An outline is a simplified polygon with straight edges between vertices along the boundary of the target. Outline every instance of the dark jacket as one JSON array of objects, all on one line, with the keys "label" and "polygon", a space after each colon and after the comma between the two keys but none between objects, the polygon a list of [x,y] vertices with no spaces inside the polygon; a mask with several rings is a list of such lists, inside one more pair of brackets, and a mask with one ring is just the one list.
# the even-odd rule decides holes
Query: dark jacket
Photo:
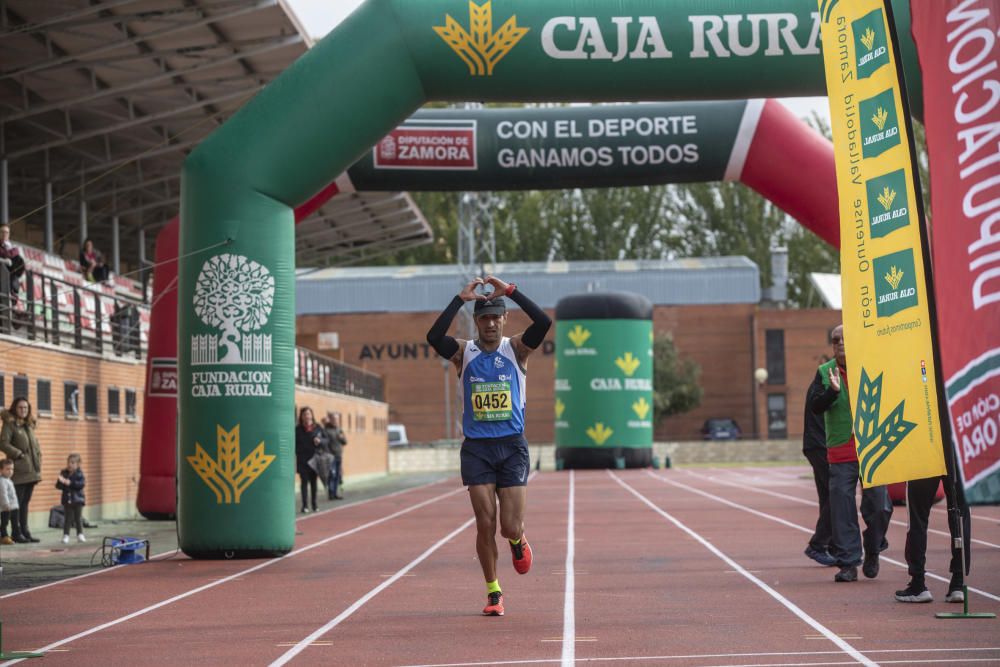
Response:
[{"label": "dark jacket", "polygon": [[[329,444],[329,438],[324,428],[319,423],[314,423],[312,432],[309,432],[304,429],[301,424],[296,426],[295,435],[295,446],[297,470],[300,474],[304,474],[309,475],[308,471],[312,470],[308,465],[308,461],[319,451],[325,451]],[[317,435],[321,438],[318,446],[314,443],[314,439]]]},{"label": "dark jacket", "polygon": [[85,505],[85,495],[83,490],[85,485],[85,477],[83,471],[78,469],[71,474],[68,468],[60,471],[60,476],[68,478],[70,482],[68,486],[57,480],[55,486],[62,491],[60,504],[67,505]]},{"label": "dark jacket", "polygon": [[12,481],[15,485],[35,483],[41,481],[41,451],[35,432],[36,421],[32,417],[27,424],[17,423],[13,414],[3,409],[0,413],[0,420],[2,424],[0,431],[0,449],[6,456],[14,461],[14,473]]},{"label": "dark jacket", "polygon": [[826,436],[823,415],[812,410],[811,405],[826,391],[818,370],[807,391],[804,418],[803,451],[815,450],[826,451]]},{"label": "dark jacket", "polygon": [[342,458],[343,454],[343,448],[347,443],[347,439],[343,429],[338,427],[326,426],[326,431],[330,441],[329,448],[332,454],[337,458]]}]

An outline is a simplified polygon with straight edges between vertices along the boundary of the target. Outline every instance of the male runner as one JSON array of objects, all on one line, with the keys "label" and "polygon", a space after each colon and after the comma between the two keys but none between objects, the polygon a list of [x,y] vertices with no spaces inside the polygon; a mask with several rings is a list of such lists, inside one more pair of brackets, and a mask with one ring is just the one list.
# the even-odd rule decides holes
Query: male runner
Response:
[{"label": "male runner", "polygon": [[[465,438],[461,448],[461,470],[463,483],[468,487],[477,525],[476,549],[487,585],[488,600],[482,614],[494,616],[504,616],[503,598],[497,575],[498,549],[495,538],[497,523],[497,502],[499,498],[500,533],[509,542],[514,568],[521,575],[531,568],[532,551],[524,535],[524,516],[526,501],[526,487],[530,466],[528,447],[523,434],[526,391],[526,364],[528,356],[541,344],[551,324],[550,318],[514,285],[491,276],[473,280],[453,299],[428,332],[427,341],[442,356],[456,365],[463,384],[463,430]],[[474,316],[478,337],[475,341],[456,339],[447,335],[451,322],[466,301],[475,301]],[[502,336],[507,317],[504,296],[511,298],[533,321],[522,334],[511,337]],[[475,291],[490,284],[493,290],[488,296]]]}]

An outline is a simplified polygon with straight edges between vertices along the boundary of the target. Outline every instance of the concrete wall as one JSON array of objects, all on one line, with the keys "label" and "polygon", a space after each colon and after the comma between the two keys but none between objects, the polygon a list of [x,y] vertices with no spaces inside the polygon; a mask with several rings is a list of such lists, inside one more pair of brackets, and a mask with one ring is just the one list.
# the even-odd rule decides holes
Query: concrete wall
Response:
[{"label": "concrete wall", "polygon": [[[28,378],[28,400],[38,421],[36,432],[42,452],[42,481],[36,486],[30,506],[33,522],[46,522],[49,508],[59,503],[60,493],[54,486],[59,471],[65,467],[68,453],[80,453],[86,478],[87,518],[133,515],[138,481],[145,374],[145,360],[126,360],[38,344],[27,345],[5,353],[2,348],[24,344],[23,339],[5,337],[0,344],[2,363],[4,408],[9,408],[14,398],[14,377]],[[75,382],[78,388],[78,415],[65,409],[65,382]],[[51,411],[39,413],[38,380],[50,381]],[[84,394],[86,385],[97,385],[97,415],[85,416]],[[120,417],[110,416],[108,409],[108,388],[119,388]],[[136,392],[136,417],[125,417],[125,390]]]},{"label": "concrete wall", "polygon": [[[773,441],[741,440],[737,441],[712,441],[658,442],[653,444],[654,454],[663,462],[668,455],[672,465],[782,462],[805,462],[799,440],[777,440]],[[395,473],[442,471],[453,471],[457,473],[460,469],[458,441],[389,448],[389,471]],[[554,444],[530,445],[532,467],[540,460],[542,470],[555,470]]]}]

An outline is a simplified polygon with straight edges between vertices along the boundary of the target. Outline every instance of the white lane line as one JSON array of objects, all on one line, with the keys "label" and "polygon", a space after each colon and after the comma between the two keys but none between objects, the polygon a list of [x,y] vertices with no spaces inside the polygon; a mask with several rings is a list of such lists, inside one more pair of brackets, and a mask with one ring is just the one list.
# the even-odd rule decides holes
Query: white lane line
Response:
[{"label": "white lane line", "polygon": [[[702,475],[686,470],[687,474],[703,480],[710,481],[748,491],[772,496],[815,507],[818,502],[815,500],[809,500],[761,488],[749,487],[725,480],[719,477]],[[971,537],[971,542],[979,545],[993,548],[1000,549],[1000,545]],[[929,528],[927,532],[946,537],[950,539],[950,533],[935,529]],[[890,523],[908,529],[908,523],[897,519],[892,519]]]},{"label": "white lane line", "polygon": [[[35,652],[44,652],[64,645],[133,619],[222,584],[254,572],[282,562],[287,559],[393,519],[463,491],[466,489],[461,487],[426,500],[383,517],[329,537],[292,552],[190,590],[108,622],[98,625],[69,637],[57,641],[35,650]],[[24,659],[18,659],[0,663],[0,667],[5,667],[16,664]]]},{"label": "white lane line", "polygon": [[393,577],[378,585],[329,622],[316,630],[277,659],[271,663],[271,667],[279,667],[287,663],[293,658],[314,642],[352,615],[357,610],[431,555],[436,551],[474,523],[476,517],[472,517],[432,546],[396,573]]},{"label": "white lane line", "polygon": [[784,606],[796,616],[829,640],[857,662],[870,667],[877,667],[877,664],[840,637],[760,579],[749,572],[703,537],[663,510],[616,475],[610,470],[606,472],[621,486],[646,505],[689,535],[728,565]]},{"label": "white lane line", "polygon": [[[646,471],[646,474],[664,483],[669,484],[718,502],[781,524],[807,534],[812,535],[815,529],[795,524],[778,517],[756,510],[676,481]],[[1000,597],[983,590],[969,586],[968,590],[974,592],[992,600],[1000,601]],[[888,557],[882,554],[879,561],[887,562],[907,570],[908,566],[905,563]],[[927,570],[924,576],[944,582],[950,582],[950,578],[943,577]]]},{"label": "white lane line", "polygon": [[[351,508],[371,502],[422,489],[439,484],[454,477],[449,477],[444,479],[400,490],[387,494],[363,500],[353,502],[336,507],[327,509],[310,515],[297,518],[296,523],[332,512]],[[122,571],[122,568],[114,567],[110,568],[104,568],[87,573],[32,587],[0,595],[0,599],[5,599],[37,591],[54,586],[110,572]],[[151,556],[150,561],[163,559],[181,553],[179,548]]]},{"label": "white lane line", "polygon": [[[698,654],[637,656],[626,656],[578,658],[576,662],[624,662],[685,660],[702,659],[787,657],[798,658],[842,655],[841,651],[812,651],[808,652],[774,652]],[[405,665],[397,667],[480,667],[490,665],[512,665],[557,663],[560,659],[541,658],[503,661],[448,663]],[[960,653],[994,651],[1000,651],[1000,647],[968,648],[959,647],[955,648],[873,649],[866,652],[870,654],[935,653]],[[955,659],[909,659],[904,662],[912,664],[919,662],[955,662],[959,661],[980,662],[992,660],[997,658],[976,658],[964,657]],[[849,664],[855,663],[832,663],[800,662],[798,663],[771,663],[788,667],[792,665]],[[904,661],[882,661],[881,665]],[[764,667],[759,663],[752,663],[753,667]]]},{"label": "white lane line", "polygon": [[565,581],[564,612],[563,616],[564,628],[562,640],[562,655],[561,659],[563,667],[572,667],[575,663],[575,644],[576,640],[575,617],[575,583],[574,570],[575,548],[575,471],[571,469],[569,477],[569,491],[567,529],[567,548],[565,564]]}]

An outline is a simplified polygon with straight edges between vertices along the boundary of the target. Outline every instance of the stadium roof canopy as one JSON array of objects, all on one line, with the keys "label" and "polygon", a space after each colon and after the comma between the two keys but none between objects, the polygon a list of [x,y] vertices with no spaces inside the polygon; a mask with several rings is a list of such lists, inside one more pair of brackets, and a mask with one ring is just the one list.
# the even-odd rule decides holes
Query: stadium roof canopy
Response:
[{"label": "stadium roof canopy", "polygon": [[[486,266],[487,272],[502,276],[504,280],[522,285],[536,303],[545,308],[554,308],[559,299],[573,293],[621,291],[641,294],[657,305],[752,304],[761,301],[759,269],[749,258],[737,256],[662,260],[543,262],[504,263]],[[461,289],[464,281],[456,265],[422,265],[424,266],[335,268],[317,270],[299,269],[296,280],[296,315],[335,313],[386,312],[437,312]]]},{"label": "stadium roof canopy", "polygon": [[[26,227],[14,228],[15,239],[45,247],[47,184],[51,184],[53,243],[56,253],[67,243],[71,252],[81,237],[81,204],[85,202],[87,235],[111,258],[113,217],[119,217],[122,262],[134,266],[139,255],[140,228],[146,241],[145,256],[150,256],[156,230],[178,213],[180,192],[180,167],[187,153],[309,48],[309,41],[280,0],[5,0],[0,3],[0,153],[6,168],[8,220],[24,220]],[[349,193],[336,196],[300,227],[297,242],[298,262],[319,265],[364,261],[368,256],[431,241],[430,228],[408,196],[400,193]]]}]

